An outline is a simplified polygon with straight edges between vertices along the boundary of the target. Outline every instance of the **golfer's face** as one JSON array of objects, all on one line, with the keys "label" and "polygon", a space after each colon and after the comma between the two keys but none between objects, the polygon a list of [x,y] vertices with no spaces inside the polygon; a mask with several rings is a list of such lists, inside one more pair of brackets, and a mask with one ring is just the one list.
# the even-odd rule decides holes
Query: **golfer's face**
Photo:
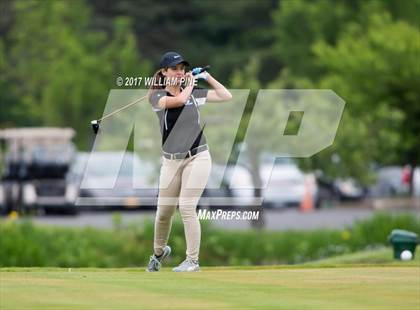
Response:
[{"label": "golfer's face", "polygon": [[172,67],[168,67],[166,73],[166,77],[171,78],[176,78],[179,83],[181,82],[181,78],[183,78],[185,74],[185,65],[183,64],[179,64],[177,65]]}]

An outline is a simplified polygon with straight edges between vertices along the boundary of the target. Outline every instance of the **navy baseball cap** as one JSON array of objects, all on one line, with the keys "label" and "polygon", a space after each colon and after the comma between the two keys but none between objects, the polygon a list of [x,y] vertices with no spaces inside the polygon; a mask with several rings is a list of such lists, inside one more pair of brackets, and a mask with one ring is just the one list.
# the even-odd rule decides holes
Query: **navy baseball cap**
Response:
[{"label": "navy baseball cap", "polygon": [[162,57],[160,61],[160,66],[161,68],[170,67],[176,66],[178,64],[183,63],[187,66],[189,66],[189,63],[183,59],[183,58],[179,53],[173,52],[166,52]]}]

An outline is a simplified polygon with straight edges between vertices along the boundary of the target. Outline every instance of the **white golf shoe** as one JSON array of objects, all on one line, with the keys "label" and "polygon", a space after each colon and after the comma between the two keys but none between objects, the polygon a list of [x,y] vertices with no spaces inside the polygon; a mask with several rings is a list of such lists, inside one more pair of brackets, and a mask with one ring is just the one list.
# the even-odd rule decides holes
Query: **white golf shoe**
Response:
[{"label": "white golf shoe", "polygon": [[172,269],[175,272],[195,272],[200,271],[200,268],[198,262],[191,259],[187,258],[178,266]]}]

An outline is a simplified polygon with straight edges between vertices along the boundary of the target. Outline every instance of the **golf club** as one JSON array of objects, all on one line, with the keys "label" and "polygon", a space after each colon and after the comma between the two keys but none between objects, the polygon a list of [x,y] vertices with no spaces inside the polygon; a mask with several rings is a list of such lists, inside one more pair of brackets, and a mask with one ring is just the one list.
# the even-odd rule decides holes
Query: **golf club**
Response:
[{"label": "golf club", "polygon": [[[147,97],[147,95],[146,95],[116,110],[100,118],[91,121],[91,123],[92,129],[95,135],[98,133],[101,121],[114,115],[136,104],[141,101]],[[201,73],[210,69],[209,65],[206,66],[201,68],[196,68],[192,70],[192,75],[197,75]]]}]

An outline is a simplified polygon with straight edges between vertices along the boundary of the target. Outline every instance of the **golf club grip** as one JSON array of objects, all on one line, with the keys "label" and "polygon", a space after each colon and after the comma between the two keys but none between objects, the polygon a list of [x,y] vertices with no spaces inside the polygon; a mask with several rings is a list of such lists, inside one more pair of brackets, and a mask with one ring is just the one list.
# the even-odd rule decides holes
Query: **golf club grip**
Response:
[{"label": "golf club grip", "polygon": [[204,67],[200,69],[201,70],[197,73],[193,73],[193,75],[197,75],[201,73],[210,69],[210,65],[208,65]]}]

